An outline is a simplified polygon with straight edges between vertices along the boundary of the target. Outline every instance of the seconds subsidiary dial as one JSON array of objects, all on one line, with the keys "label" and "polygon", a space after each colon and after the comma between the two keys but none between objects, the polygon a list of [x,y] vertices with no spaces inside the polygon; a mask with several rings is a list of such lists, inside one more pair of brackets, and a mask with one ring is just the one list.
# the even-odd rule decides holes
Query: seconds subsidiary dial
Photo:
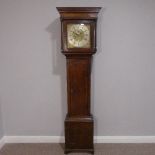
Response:
[{"label": "seconds subsidiary dial", "polygon": [[67,44],[68,48],[90,48],[90,25],[88,24],[68,24],[67,27]]}]

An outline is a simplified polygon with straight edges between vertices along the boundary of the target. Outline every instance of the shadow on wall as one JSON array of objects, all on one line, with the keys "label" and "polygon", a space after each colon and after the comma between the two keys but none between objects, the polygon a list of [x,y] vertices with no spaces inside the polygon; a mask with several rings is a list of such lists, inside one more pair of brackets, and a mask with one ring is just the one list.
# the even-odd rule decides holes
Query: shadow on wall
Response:
[{"label": "shadow on wall", "polygon": [[[94,63],[94,58],[97,62],[97,58],[100,57],[100,54],[103,54],[103,50],[102,46],[103,42],[102,44],[103,39],[102,35],[103,29],[103,15],[105,14],[103,14],[105,10],[105,8],[102,8],[99,13],[98,15],[97,26],[97,39],[96,37],[97,41],[96,39],[97,43],[97,50],[95,56],[94,54],[92,60],[92,64],[91,68],[92,66],[91,79],[91,111],[94,117],[94,135],[96,136],[98,135],[97,131],[98,131],[97,127],[98,127],[97,119],[94,114],[95,114],[95,107],[94,109],[96,102],[95,104],[95,100],[94,96],[95,90],[94,91],[96,81],[95,80],[95,73],[94,68],[95,64]],[[103,67],[99,68],[102,69],[102,68]]]},{"label": "shadow on wall", "polygon": [[[54,20],[46,29],[47,32],[50,33],[51,37],[51,45],[52,49],[51,52],[52,60],[51,65],[53,66],[53,70],[52,71],[54,75],[58,75],[60,77],[61,87],[61,107],[62,113],[59,115],[62,115],[62,119],[63,121],[65,117],[67,112],[67,94],[66,77],[66,61],[65,57],[61,52],[61,26],[60,19],[58,18]],[[61,136],[65,135],[64,134],[64,130],[62,130]]]}]

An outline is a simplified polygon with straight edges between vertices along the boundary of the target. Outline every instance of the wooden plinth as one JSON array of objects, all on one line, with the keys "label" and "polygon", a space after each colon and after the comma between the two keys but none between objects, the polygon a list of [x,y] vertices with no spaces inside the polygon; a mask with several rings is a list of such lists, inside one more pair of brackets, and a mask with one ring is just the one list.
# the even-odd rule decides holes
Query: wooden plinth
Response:
[{"label": "wooden plinth", "polygon": [[94,153],[93,136],[93,117],[91,116],[87,117],[70,117],[72,118],[66,117],[65,122],[65,153],[76,152],[88,152],[93,154]]}]

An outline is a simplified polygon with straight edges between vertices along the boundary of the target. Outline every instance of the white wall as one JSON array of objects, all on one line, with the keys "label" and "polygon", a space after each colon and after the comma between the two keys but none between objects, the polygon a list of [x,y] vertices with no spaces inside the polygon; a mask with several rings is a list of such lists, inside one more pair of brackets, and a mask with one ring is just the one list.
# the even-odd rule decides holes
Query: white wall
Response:
[{"label": "white wall", "polygon": [[155,63],[154,59],[155,57],[155,0],[79,0],[75,1],[71,0],[0,0],[0,71],[1,75],[0,80],[0,90],[3,113],[3,120],[5,135],[63,135],[63,122],[66,112],[66,85],[65,58],[60,52],[60,28],[59,15],[55,6],[100,6],[105,8],[101,12],[98,23],[98,52],[94,57],[92,74],[92,111],[95,117],[95,135],[149,135],[155,135],[155,73],[154,69]]}]

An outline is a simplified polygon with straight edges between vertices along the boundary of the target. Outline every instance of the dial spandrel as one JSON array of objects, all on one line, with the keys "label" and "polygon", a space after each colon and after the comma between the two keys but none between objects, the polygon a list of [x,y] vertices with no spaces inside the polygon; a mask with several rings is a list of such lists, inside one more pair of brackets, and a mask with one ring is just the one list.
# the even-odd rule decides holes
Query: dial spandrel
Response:
[{"label": "dial spandrel", "polygon": [[88,24],[68,24],[67,27],[67,44],[68,48],[90,48],[90,25]]}]

